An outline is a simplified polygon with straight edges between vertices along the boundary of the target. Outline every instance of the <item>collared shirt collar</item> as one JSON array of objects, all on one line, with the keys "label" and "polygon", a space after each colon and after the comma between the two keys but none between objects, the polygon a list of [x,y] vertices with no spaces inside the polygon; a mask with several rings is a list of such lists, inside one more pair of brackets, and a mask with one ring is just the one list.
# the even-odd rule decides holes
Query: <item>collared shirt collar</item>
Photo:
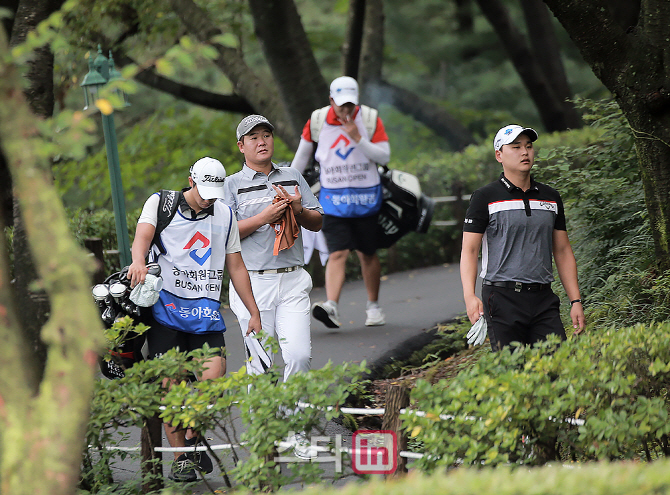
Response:
[{"label": "collared shirt collar", "polygon": [[[507,190],[510,193],[515,190],[522,190],[520,188],[509,181],[504,175],[504,173],[501,173],[499,180]],[[533,190],[537,191],[538,187],[536,182],[531,175],[530,181],[531,181],[529,190]]]},{"label": "collared shirt collar", "polygon": [[[254,170],[249,167],[245,162],[243,165],[242,172],[245,178],[249,180],[253,179],[256,175],[262,173]],[[279,168],[273,161],[272,164],[272,169],[271,173],[274,171],[279,169]]]},{"label": "collared shirt collar", "polygon": [[181,190],[181,194],[179,196],[179,208],[182,213],[186,213],[190,211],[190,218],[194,219],[207,214],[214,215],[214,203],[207,208],[202,210],[196,214],[194,210],[190,206],[184,196],[185,192],[191,189],[190,187],[186,187]]}]

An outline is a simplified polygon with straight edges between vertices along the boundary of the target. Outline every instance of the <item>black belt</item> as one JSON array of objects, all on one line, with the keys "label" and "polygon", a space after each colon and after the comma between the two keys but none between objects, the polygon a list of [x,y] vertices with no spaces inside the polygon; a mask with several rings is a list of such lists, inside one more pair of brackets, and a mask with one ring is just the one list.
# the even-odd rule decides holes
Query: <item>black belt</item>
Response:
[{"label": "black belt", "polygon": [[550,289],[551,284],[532,283],[510,282],[493,282],[488,280],[484,280],[482,285],[505,288],[515,289],[516,292],[527,291],[540,291]]}]

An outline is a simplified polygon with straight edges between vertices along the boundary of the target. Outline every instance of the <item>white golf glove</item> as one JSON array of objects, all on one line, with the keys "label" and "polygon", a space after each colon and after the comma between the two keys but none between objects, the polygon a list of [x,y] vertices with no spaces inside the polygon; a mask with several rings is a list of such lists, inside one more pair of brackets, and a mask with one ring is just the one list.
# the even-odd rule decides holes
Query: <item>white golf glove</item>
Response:
[{"label": "white golf glove", "polygon": [[479,345],[483,344],[486,339],[487,335],[487,324],[485,318],[481,314],[477,321],[471,328],[468,332],[466,337],[467,339],[467,343],[471,345]]}]

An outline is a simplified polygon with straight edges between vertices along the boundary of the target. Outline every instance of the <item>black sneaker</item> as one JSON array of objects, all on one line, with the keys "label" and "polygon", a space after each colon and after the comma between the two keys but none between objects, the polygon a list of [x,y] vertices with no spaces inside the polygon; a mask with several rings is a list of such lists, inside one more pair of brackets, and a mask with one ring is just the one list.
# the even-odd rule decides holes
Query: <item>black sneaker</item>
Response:
[{"label": "black sneaker", "polygon": [[172,463],[170,472],[169,479],[179,482],[192,482],[197,480],[197,475],[195,469],[196,467],[192,460],[186,454],[182,454]]},{"label": "black sneaker", "polygon": [[[194,463],[196,468],[200,471],[205,474],[210,474],[213,470],[213,464],[211,459],[205,451],[196,451],[194,452],[187,452],[186,454],[189,459]],[[193,437],[190,439],[185,439],[185,446],[189,447],[198,446],[201,444],[198,440],[198,437]]]}]

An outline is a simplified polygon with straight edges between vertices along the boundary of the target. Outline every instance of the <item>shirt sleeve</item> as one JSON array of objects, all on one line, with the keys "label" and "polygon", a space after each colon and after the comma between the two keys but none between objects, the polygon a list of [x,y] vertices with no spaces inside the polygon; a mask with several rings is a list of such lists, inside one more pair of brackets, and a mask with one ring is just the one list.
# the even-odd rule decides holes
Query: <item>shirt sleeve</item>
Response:
[{"label": "shirt sleeve", "polygon": [[236,193],[233,179],[230,177],[225,179],[224,186],[224,198],[222,199],[223,203],[231,208],[235,217],[237,212],[236,197]]},{"label": "shirt sleeve", "polygon": [[157,224],[158,210],[160,199],[160,195],[157,191],[149,197],[146,201],[143,207],[142,211],[140,215],[137,223],[147,223],[153,225],[155,228]]},{"label": "shirt sleeve", "polygon": [[302,196],[302,206],[305,208],[318,211],[323,215],[324,213],[323,209],[311,190],[311,189],[302,175],[298,173],[298,177],[297,179],[299,184],[300,192]]},{"label": "shirt sleeve", "polygon": [[379,164],[386,165],[390,160],[390,147],[388,141],[384,141],[373,143],[364,138],[361,138],[357,145],[361,152],[370,160]]},{"label": "shirt sleeve", "polygon": [[301,174],[304,173],[313,155],[314,151],[314,144],[311,142],[306,140],[302,137],[299,144],[298,148],[294,156],[294,158],[291,164],[291,167],[297,169]]},{"label": "shirt sleeve", "polygon": [[380,117],[377,117],[376,130],[369,142],[376,143],[384,141],[388,142],[389,140],[387,133],[386,133],[384,125]]},{"label": "shirt sleeve", "polygon": [[311,119],[308,119],[308,120],[303,129],[302,133],[301,138],[308,142],[312,143],[311,131],[311,127],[310,129],[311,123]]},{"label": "shirt sleeve", "polygon": [[554,228],[556,230],[560,230],[567,231],[567,227],[564,206],[561,198],[559,194],[557,201],[557,211],[558,209],[557,215],[555,219]]},{"label": "shirt sleeve", "polygon": [[236,253],[241,251],[241,244],[239,230],[237,221],[235,213],[233,214],[230,232],[227,243],[226,248],[226,254],[231,254]]},{"label": "shirt sleeve", "polygon": [[471,196],[469,206],[466,212],[463,228],[463,232],[479,233],[484,234],[489,222],[488,203],[480,190],[476,190]]}]

